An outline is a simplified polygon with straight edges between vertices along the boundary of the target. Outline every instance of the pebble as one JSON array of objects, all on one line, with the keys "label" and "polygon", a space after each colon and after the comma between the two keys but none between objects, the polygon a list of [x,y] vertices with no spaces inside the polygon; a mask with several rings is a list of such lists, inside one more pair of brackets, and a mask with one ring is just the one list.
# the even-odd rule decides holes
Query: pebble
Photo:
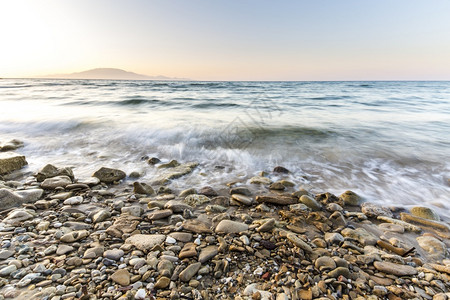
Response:
[{"label": "pebble", "polygon": [[215,231],[217,233],[237,233],[245,231],[249,228],[247,224],[229,220],[223,220],[216,226]]},{"label": "pebble", "polygon": [[385,273],[399,276],[403,276],[414,275],[418,273],[416,269],[410,266],[406,265],[402,265],[385,261],[375,261],[373,265],[378,270]]},{"label": "pebble", "polygon": [[184,269],[179,275],[180,280],[184,282],[187,282],[197,273],[201,266],[201,264],[202,263],[199,262],[191,264]]},{"label": "pebble", "polygon": [[130,274],[127,269],[119,269],[111,275],[111,278],[114,282],[119,284],[123,286],[126,286],[130,284]]}]

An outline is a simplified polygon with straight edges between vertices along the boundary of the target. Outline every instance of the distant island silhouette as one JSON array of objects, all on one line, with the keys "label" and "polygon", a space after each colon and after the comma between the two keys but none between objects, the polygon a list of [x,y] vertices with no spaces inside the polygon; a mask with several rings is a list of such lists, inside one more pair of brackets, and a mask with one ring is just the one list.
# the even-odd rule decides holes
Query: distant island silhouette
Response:
[{"label": "distant island silhouette", "polygon": [[52,75],[36,76],[39,78],[69,79],[98,79],[121,80],[191,80],[186,78],[174,78],[160,75],[156,76],[149,76],[127,71],[121,69],[113,68],[96,68],[90,70],[68,74],[56,74]]}]

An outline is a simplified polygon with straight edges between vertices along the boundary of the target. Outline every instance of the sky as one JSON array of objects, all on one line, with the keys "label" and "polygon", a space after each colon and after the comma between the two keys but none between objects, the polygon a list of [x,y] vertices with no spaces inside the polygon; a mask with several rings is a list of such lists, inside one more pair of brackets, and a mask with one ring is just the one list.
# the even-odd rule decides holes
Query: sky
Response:
[{"label": "sky", "polygon": [[21,77],[78,72],[101,67],[116,68],[147,75],[161,75],[199,80],[450,80],[450,0],[378,0],[374,1],[320,0],[267,1],[263,0],[160,0],[129,0],[125,1],[107,0],[1,0],[0,5],[0,77]]}]

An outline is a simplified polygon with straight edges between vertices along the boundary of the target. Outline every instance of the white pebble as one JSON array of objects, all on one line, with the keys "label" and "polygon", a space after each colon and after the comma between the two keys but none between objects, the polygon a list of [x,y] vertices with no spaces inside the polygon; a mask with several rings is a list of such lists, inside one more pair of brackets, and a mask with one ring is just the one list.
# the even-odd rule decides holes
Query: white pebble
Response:
[{"label": "white pebble", "polygon": [[172,237],[168,236],[167,235],[165,242],[169,244],[174,244],[176,243],[176,239]]},{"label": "white pebble", "polygon": [[145,290],[144,289],[140,289],[136,292],[135,297],[135,299],[145,299],[145,298],[147,294]]},{"label": "white pebble", "polygon": [[194,244],[199,245],[201,244],[201,242],[200,238],[198,238],[194,240]]}]

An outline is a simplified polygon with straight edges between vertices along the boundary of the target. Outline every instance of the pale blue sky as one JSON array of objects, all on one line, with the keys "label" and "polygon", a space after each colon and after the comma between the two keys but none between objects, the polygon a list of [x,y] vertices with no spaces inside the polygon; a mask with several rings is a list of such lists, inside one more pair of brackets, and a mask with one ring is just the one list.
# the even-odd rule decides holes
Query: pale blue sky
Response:
[{"label": "pale blue sky", "polygon": [[393,1],[255,1],[194,1],[169,1],[131,0],[123,1],[63,0],[16,0],[0,2],[0,35],[3,40],[0,49],[0,77],[21,77],[42,74],[69,73],[100,67],[112,67],[149,75],[161,75],[209,80],[450,80],[450,1],[419,1],[415,0]]}]

